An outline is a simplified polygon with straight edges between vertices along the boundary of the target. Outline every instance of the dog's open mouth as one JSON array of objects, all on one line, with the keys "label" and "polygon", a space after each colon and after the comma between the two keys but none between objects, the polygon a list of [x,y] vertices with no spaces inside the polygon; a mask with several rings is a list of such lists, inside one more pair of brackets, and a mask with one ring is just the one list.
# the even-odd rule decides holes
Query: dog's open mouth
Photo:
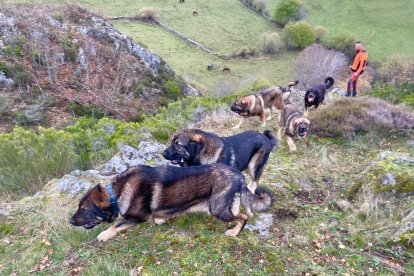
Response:
[{"label": "dog's open mouth", "polygon": [[302,131],[304,132],[299,132],[299,136],[301,137],[305,137],[307,135],[307,131]]},{"label": "dog's open mouth", "polygon": [[184,158],[182,158],[178,160],[172,160],[169,162],[173,165],[178,165],[182,166],[186,163],[185,162]]},{"label": "dog's open mouth", "polygon": [[90,229],[94,227],[99,224],[101,223],[98,221],[93,221],[91,222],[90,222],[82,226],[86,229]]}]

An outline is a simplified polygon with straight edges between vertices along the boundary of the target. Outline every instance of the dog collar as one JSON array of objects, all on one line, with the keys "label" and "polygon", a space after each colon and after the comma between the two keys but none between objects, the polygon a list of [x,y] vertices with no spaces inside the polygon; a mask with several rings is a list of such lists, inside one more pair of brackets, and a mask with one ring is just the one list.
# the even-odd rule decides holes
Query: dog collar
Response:
[{"label": "dog collar", "polygon": [[112,211],[116,217],[118,215],[120,211],[118,206],[117,199],[113,191],[112,186],[109,182],[105,187],[110,196],[110,202],[112,209]]}]

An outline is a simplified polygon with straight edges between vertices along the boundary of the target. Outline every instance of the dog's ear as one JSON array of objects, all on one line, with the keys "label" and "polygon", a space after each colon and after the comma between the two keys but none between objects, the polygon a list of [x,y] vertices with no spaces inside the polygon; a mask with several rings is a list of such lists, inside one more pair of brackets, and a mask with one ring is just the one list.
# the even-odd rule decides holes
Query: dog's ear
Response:
[{"label": "dog's ear", "polygon": [[189,135],[182,134],[181,135],[177,135],[176,140],[175,138],[175,143],[182,146],[187,146],[189,144],[190,140],[191,139],[187,136]]},{"label": "dog's ear", "polygon": [[310,125],[310,120],[306,118],[304,118],[304,122],[308,125]]}]

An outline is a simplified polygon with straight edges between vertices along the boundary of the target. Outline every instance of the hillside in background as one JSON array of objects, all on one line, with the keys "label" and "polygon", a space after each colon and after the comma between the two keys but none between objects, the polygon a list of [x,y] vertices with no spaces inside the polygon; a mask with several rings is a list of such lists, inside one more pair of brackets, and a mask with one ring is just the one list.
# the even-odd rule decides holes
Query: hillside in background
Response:
[{"label": "hillside in background", "polygon": [[1,123],[1,131],[10,130],[13,125],[34,125],[53,126],[64,125],[71,116],[91,116],[99,118],[105,116],[126,120],[140,120],[143,114],[153,114],[157,108],[166,104],[168,100],[174,100],[190,91],[183,80],[176,77],[175,73],[161,58],[135,43],[100,17],[77,6],[66,5],[59,7],[43,7],[21,6],[17,8],[2,9],[0,16],[0,70],[2,74],[0,115]]}]

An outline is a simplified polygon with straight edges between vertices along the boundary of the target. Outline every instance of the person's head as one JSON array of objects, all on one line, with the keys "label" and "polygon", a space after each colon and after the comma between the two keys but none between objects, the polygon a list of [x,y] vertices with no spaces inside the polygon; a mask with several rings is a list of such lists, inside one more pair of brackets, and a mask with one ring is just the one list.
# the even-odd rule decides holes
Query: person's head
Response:
[{"label": "person's head", "polygon": [[363,49],[364,48],[364,44],[362,42],[358,41],[355,43],[355,50],[358,50],[356,51]]}]

